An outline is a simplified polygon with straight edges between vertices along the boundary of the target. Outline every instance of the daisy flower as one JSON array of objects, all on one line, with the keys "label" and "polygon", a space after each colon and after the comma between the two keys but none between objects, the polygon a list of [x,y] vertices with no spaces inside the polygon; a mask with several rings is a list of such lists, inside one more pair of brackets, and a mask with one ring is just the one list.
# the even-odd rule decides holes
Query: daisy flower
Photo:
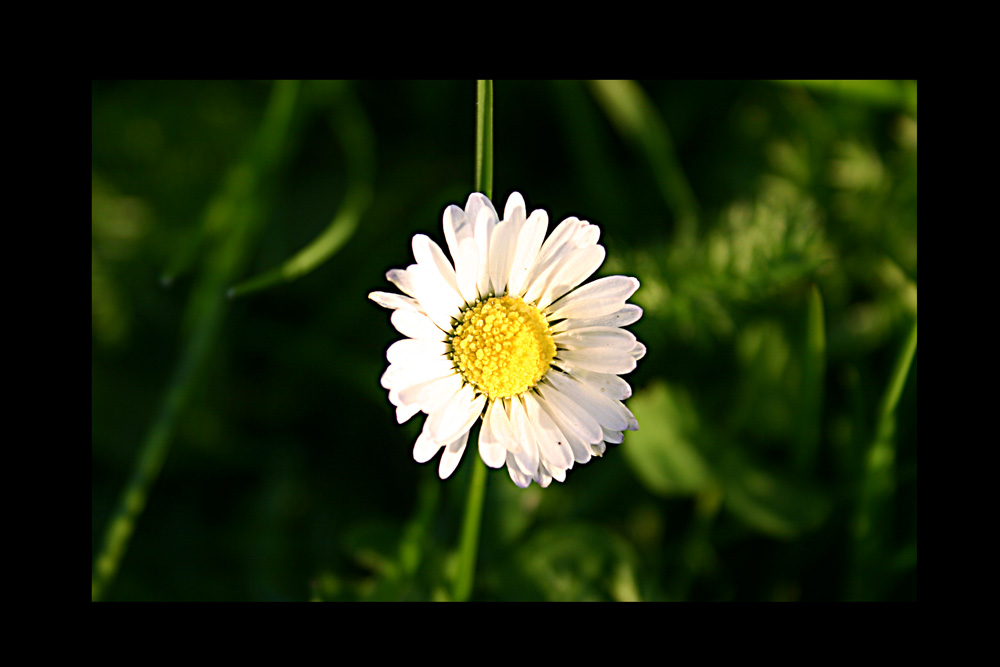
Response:
[{"label": "daisy flower", "polygon": [[443,449],[437,471],[443,480],[453,473],[467,446],[471,428],[482,419],[477,448],[485,464],[496,469],[505,465],[513,482],[524,489],[533,481],[546,488],[553,479],[563,482],[569,468],[603,454],[607,443],[622,443],[624,430],[638,430],[637,420],[621,401],[631,396],[631,388],[619,375],[632,371],[646,349],[625,327],[641,318],[642,309],[626,302],[639,286],[638,279],[624,276],[603,277],[580,287],[605,259],[597,226],[570,216],[545,239],[549,218],[543,209],[527,215],[523,198],[517,191],[509,196],[501,221],[488,197],[474,192],[463,209],[450,205],[443,214],[444,235],[453,263],[437,243],[420,233],[411,240],[415,264],[387,272],[387,277],[403,294],[373,291],[368,298],[393,311],[390,322],[405,337],[387,348],[388,367],[381,379],[401,424],[420,412],[428,414],[412,452],[416,462],[425,463]]}]

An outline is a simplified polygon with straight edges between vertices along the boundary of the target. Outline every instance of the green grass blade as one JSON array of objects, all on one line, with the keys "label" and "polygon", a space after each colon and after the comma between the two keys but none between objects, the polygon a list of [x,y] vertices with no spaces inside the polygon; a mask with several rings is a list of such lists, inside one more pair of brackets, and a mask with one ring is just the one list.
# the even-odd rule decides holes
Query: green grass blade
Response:
[{"label": "green grass blade", "polygon": [[853,563],[850,585],[850,600],[879,599],[883,587],[887,585],[885,567],[891,547],[893,503],[896,487],[895,465],[896,461],[896,409],[904,388],[917,347],[917,324],[915,320],[900,352],[881,403],[874,438],[865,457],[857,509],[852,526],[852,535],[854,544]]},{"label": "green grass blade", "polygon": [[793,86],[799,86],[814,91],[860,102],[873,106],[901,108],[913,114],[917,112],[917,81],[875,80],[782,80],[777,82]]},{"label": "green grass blade", "polygon": [[338,110],[331,123],[345,154],[348,182],[344,200],[339,210],[325,230],[308,245],[279,266],[247,280],[230,289],[228,293],[229,297],[236,297],[298,279],[316,269],[339,251],[352,237],[362,217],[372,201],[375,155],[374,134],[360,106],[346,87],[341,87],[337,102]]},{"label": "green grass blade", "polygon": [[601,203],[606,211],[623,211],[628,209],[628,199],[611,148],[613,136],[606,132],[603,126],[604,120],[593,98],[588,92],[583,82],[570,80],[555,80],[550,83],[554,107],[559,119],[559,128],[563,133],[573,171],[573,178],[578,181],[588,196]]},{"label": "green grass blade", "polygon": [[592,93],[618,132],[638,151],[645,155],[652,168],[664,199],[676,217],[680,239],[689,240],[694,236],[700,211],[700,207],[677,156],[671,135],[662,117],[646,94],[636,82],[629,80],[597,80],[589,82]]},{"label": "green grass blade", "polygon": [[796,460],[799,470],[805,473],[810,472],[815,468],[822,429],[822,410],[824,395],[823,387],[825,375],[826,337],[823,299],[818,287],[814,283],[808,296],[806,329],[801,396],[802,403],[798,411],[798,445],[796,449]]},{"label": "green grass blade", "polygon": [[146,505],[151,488],[163,466],[178,419],[204,367],[226,312],[225,287],[244,263],[264,219],[262,198],[287,144],[298,96],[298,82],[279,81],[274,84],[270,100],[259,130],[246,158],[231,169],[222,192],[213,199],[206,219],[217,225],[218,242],[205,256],[204,268],[188,302],[184,326],[186,336],[175,370],[156,418],[141,445],[136,463],[106,530],[101,550],[95,560],[92,578],[92,600],[99,600],[113,581],[139,518]]}]

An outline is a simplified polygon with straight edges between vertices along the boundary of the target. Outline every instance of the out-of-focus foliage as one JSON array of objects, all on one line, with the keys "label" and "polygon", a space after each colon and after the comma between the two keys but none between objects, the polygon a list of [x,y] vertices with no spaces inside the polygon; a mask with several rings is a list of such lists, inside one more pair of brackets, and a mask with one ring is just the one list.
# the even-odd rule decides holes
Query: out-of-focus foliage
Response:
[{"label": "out-of-focus foliage", "polygon": [[[629,380],[641,430],[548,489],[517,489],[503,471],[490,471],[473,600],[780,600],[915,599],[917,594],[917,237],[916,82],[519,82],[495,81],[494,86],[494,192],[499,208],[513,189],[556,222],[572,214],[599,224],[609,257],[599,273],[637,275],[645,317],[631,328],[649,351]],[[448,203],[463,204],[474,182],[475,81],[302,82],[277,145],[267,143],[273,82],[93,82],[92,90],[92,547],[95,560],[144,442],[168,414],[170,447],[104,599],[447,600],[474,446],[449,481],[410,458],[420,419],[399,427],[379,381],[386,348],[396,336],[386,313],[366,299],[368,291],[385,288],[384,272],[408,264],[410,237],[421,231],[441,242],[440,217]],[[258,290],[227,301],[225,290],[259,277]]]}]

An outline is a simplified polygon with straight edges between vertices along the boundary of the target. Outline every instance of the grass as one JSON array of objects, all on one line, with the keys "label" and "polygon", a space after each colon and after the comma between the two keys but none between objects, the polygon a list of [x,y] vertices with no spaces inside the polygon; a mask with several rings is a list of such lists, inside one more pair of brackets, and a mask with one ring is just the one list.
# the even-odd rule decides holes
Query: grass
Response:
[{"label": "grass", "polygon": [[[915,600],[917,596],[916,82],[658,82],[496,81],[492,88],[469,81],[335,82],[122,82],[92,84],[92,595],[101,600],[635,600]],[[650,351],[629,379],[641,430],[548,489],[516,489],[504,471],[486,470],[471,446],[452,479],[438,481],[435,464],[417,465],[409,455],[420,423],[397,425],[379,380],[394,330],[365,295],[384,286],[384,271],[410,262],[409,238],[421,231],[440,241],[444,206],[463,203],[473,187],[502,203],[513,189],[556,222],[573,214],[599,225],[609,256],[598,275],[635,274],[645,315],[632,329]],[[481,510],[467,504],[469,487],[481,491]]]}]

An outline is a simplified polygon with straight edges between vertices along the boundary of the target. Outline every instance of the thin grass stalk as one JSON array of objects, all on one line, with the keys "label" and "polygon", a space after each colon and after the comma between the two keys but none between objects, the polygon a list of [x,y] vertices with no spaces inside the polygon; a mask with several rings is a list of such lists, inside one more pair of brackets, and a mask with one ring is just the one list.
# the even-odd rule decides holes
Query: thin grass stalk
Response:
[{"label": "thin grass stalk", "polygon": [[347,182],[343,202],[328,226],[310,243],[280,265],[242,282],[229,290],[229,297],[237,297],[295,280],[313,271],[334,256],[353,236],[362,217],[371,204],[375,169],[375,144],[374,133],[360,105],[346,82],[337,82],[336,108],[331,120],[331,126],[344,153]]},{"label": "thin grass stalk", "polygon": [[880,406],[879,416],[873,440],[866,454],[863,466],[857,510],[853,520],[852,533],[854,542],[853,559],[849,596],[851,600],[879,600],[887,583],[885,569],[888,557],[893,526],[893,508],[896,489],[896,457],[897,407],[907,380],[917,346],[917,323],[915,319],[901,349]]},{"label": "thin grass stalk", "polygon": [[[141,445],[135,466],[106,529],[100,553],[95,557],[92,578],[92,601],[100,600],[115,578],[135,527],[147,503],[150,491],[165,461],[179,417],[200,377],[227,310],[224,290],[245,262],[264,219],[261,184],[272,174],[284,152],[298,97],[298,82],[280,81],[275,83],[262,123],[246,159],[234,165],[220,195],[212,201],[205,221],[218,224],[218,243],[205,258],[204,270],[189,300],[183,326],[187,334],[176,368],[157,416]],[[225,216],[211,214],[220,210],[228,211]]]}]

